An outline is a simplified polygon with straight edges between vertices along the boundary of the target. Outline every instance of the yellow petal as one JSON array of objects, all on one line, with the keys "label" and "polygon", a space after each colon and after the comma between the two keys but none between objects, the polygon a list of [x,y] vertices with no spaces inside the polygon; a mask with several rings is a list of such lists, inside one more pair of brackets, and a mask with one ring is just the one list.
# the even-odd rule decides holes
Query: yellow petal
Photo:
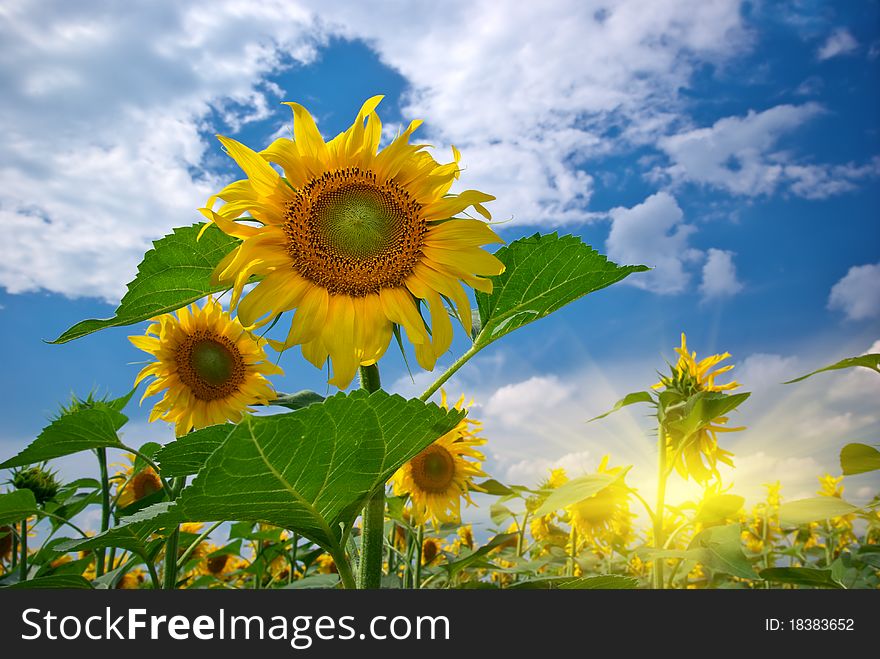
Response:
[{"label": "yellow petal", "polygon": [[266,197],[272,196],[278,186],[280,179],[279,175],[263,157],[246,146],[233,139],[222,136],[217,136],[229,154],[247,175],[254,189],[259,196]]}]

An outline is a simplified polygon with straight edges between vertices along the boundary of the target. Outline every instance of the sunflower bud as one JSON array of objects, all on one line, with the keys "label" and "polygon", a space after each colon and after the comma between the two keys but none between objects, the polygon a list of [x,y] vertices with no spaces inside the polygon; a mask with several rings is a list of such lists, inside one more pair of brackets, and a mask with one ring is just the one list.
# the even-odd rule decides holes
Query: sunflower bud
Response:
[{"label": "sunflower bud", "polygon": [[57,493],[59,489],[59,484],[55,478],[55,474],[49,471],[43,466],[36,466],[25,469],[21,469],[13,473],[12,485],[17,489],[28,489],[32,491],[38,505],[43,505],[54,497]]}]

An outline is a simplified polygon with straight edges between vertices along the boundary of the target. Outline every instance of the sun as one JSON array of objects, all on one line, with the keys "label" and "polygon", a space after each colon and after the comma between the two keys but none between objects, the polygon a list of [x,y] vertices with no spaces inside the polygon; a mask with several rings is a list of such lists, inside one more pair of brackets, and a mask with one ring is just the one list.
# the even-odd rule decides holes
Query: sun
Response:
[{"label": "sun", "polygon": [[[466,331],[471,333],[471,306],[464,285],[486,292],[493,290],[489,277],[503,273],[504,265],[481,246],[503,242],[484,220],[459,216],[471,208],[488,220],[491,216],[483,205],[495,197],[475,190],[449,193],[460,174],[458,150],[453,147],[453,161],[441,165],[422,146],[408,143],[420,122],[416,121],[380,151],[381,123],[375,111],[382,97],[376,96],[366,101],[349,129],[325,143],[310,113],[298,103],[288,103],[294,114],[294,139],[280,138],[259,154],[235,140],[220,136],[220,142],[249,178],[232,183],[210,199],[202,213],[222,230],[242,242],[216,266],[214,281],[233,287],[233,303],[244,326],[251,328],[271,322],[284,312],[294,311],[287,338],[272,345],[281,351],[299,344],[304,357],[316,367],[333,366],[330,383],[345,389],[361,365],[373,365],[384,355],[396,326],[404,329],[421,367],[430,370],[451,345],[453,330],[450,313],[457,317]],[[242,291],[252,277],[261,279],[252,291]]]}]

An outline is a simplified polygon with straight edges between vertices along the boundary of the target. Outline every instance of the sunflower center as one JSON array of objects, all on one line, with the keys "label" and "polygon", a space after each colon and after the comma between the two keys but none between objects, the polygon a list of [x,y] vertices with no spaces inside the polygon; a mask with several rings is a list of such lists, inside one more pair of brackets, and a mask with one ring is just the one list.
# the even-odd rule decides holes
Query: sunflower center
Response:
[{"label": "sunflower center", "polygon": [[217,556],[211,557],[207,559],[207,567],[209,572],[214,575],[222,574],[230,558],[229,554],[223,554]]},{"label": "sunflower center", "polygon": [[209,401],[223,398],[237,391],[244,381],[245,373],[245,365],[242,356],[234,342],[224,336],[220,336],[204,330],[198,330],[184,339],[176,350],[175,360],[178,368],[178,375],[182,382],[189,387],[195,397],[200,400]]},{"label": "sunflower center", "polygon": [[455,462],[451,453],[444,447],[437,445],[431,445],[411,461],[413,482],[422,490],[431,493],[442,493],[452,484],[455,474]]},{"label": "sunflower center", "polygon": [[284,230],[288,241],[287,250],[291,257],[294,269],[304,278],[327,289],[329,293],[359,297],[378,292],[382,289],[402,286],[421,257],[421,249],[427,226],[421,215],[421,205],[401,186],[391,179],[380,184],[373,172],[351,167],[324,173],[301,188],[285,210]]}]

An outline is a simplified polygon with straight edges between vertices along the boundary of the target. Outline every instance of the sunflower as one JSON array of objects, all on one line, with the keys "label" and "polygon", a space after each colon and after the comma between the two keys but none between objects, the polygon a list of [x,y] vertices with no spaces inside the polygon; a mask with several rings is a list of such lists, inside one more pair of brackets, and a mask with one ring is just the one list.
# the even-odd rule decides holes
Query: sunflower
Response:
[{"label": "sunflower", "polygon": [[[376,363],[386,351],[395,325],[403,327],[414,346],[418,363],[429,371],[451,344],[453,329],[444,301],[448,302],[469,334],[471,329],[471,306],[462,284],[490,293],[493,285],[486,277],[503,273],[504,265],[480,246],[503,242],[483,220],[455,217],[471,207],[488,220],[491,216],[482,204],[495,198],[475,189],[449,195],[451,184],[459,177],[459,151],[453,147],[453,162],[440,164],[420,145],[409,144],[409,138],[421,122],[415,121],[383,150],[378,150],[382,129],[375,110],[383,96],[367,99],[350,128],[325,144],[310,113],[298,103],[287,103],[294,112],[293,139],[279,138],[260,154],[232,139],[218,136],[225,149],[249,177],[226,186],[200,211],[224,232],[243,241],[215,268],[214,281],[231,285],[239,317],[248,328],[270,322],[285,311],[296,310],[286,340],[275,344],[280,351],[299,344],[305,358],[320,369],[330,359],[333,373],[329,383],[345,389],[360,366]],[[263,280],[242,298],[242,289],[253,275]],[[419,307],[424,301],[431,316],[430,327]],[[285,176],[280,176],[270,163],[280,166]],[[223,203],[216,212],[212,208],[219,198]]]},{"label": "sunflower", "polygon": [[[476,436],[481,426],[480,422],[465,417],[456,427],[429,446],[401,467],[391,479],[395,495],[399,496],[409,494],[412,505],[412,513],[415,523],[422,524],[430,518],[436,524],[460,521],[460,502],[463,497],[469,504],[473,504],[468,491],[476,488],[472,478],[486,476],[480,468],[485,456],[475,448],[487,440]],[[455,409],[461,409],[464,403],[464,396],[455,405]],[[445,392],[443,392],[441,405],[448,409]]]},{"label": "sunflower", "polygon": [[778,517],[778,513],[781,500],[781,486],[780,481],[763,485],[767,488],[766,501],[754,507],[750,516],[744,516],[741,520],[743,524],[742,539],[748,550],[756,554],[763,554],[766,547],[770,549],[783,534]]},{"label": "sunflower", "polygon": [[[570,524],[576,532],[579,541],[589,545],[602,553],[611,547],[625,545],[630,539],[632,527],[631,522],[633,517],[629,508],[629,489],[622,480],[618,479],[593,495],[566,507]],[[597,471],[602,474],[619,475],[623,473],[624,467],[608,468],[609,456],[605,455],[602,459]]]},{"label": "sunflower", "polygon": [[213,298],[208,298],[201,310],[196,305],[178,310],[177,316],[168,313],[158,317],[148,328],[145,336],[132,336],[128,339],[138,348],[155,356],[156,360],[142,369],[136,378],[135,386],[148,376],[155,378],[147,388],[142,399],[166,390],[164,396],[154,407],[149,418],[151,422],[159,418],[175,423],[176,434],[180,436],[192,430],[227,421],[240,421],[243,411],[251,411],[250,405],[267,403],[276,396],[265,375],[283,374],[280,368],[266,360],[262,342],[243,329],[238,319],[232,319]]},{"label": "sunflower", "polygon": [[116,493],[116,505],[120,508],[125,508],[142,499],[161,490],[163,486],[162,480],[152,467],[148,466],[134,474],[135,455],[131,454],[127,456],[129,460],[129,465],[119,465],[123,468],[115,473],[111,480],[115,480],[117,484]]},{"label": "sunflower", "polygon": [[[699,483],[705,485],[713,478],[720,479],[717,466],[719,462],[733,467],[732,453],[718,446],[717,433],[741,431],[745,427],[727,427],[728,416],[719,416],[702,425],[697,431],[689,434],[672,432],[667,424],[667,459],[684,479],[691,476]],[[717,354],[697,361],[695,352],[688,352],[686,337],[682,332],[680,347],[675,349],[679,356],[670,376],[661,376],[660,381],[653,385],[653,389],[661,389],[672,395],[668,400],[669,405],[684,403],[693,395],[703,392],[726,392],[740,387],[736,381],[718,385],[714,378],[733,369],[733,364],[715,368],[721,362],[730,357],[729,353]],[[683,404],[679,409],[685,409]]]}]

